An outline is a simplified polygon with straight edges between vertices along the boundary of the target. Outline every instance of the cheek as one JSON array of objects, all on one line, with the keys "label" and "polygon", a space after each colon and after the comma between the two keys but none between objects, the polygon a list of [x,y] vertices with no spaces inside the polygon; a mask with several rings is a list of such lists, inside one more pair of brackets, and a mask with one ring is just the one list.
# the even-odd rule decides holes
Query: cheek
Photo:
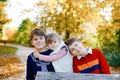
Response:
[{"label": "cheek", "polygon": [[34,45],[34,43],[35,42],[31,41],[31,44]]},{"label": "cheek", "polygon": [[75,53],[70,53],[74,56],[77,56],[77,54]]},{"label": "cheek", "polygon": [[41,39],[43,40],[40,40],[40,42],[44,42],[45,43],[46,42],[45,39]]},{"label": "cheek", "polygon": [[48,46],[49,48],[53,47],[53,44],[49,44]]},{"label": "cheek", "polygon": [[55,45],[58,47],[59,45],[59,43]]},{"label": "cheek", "polygon": [[75,55],[76,53],[75,49],[74,51],[70,51],[72,55]]}]

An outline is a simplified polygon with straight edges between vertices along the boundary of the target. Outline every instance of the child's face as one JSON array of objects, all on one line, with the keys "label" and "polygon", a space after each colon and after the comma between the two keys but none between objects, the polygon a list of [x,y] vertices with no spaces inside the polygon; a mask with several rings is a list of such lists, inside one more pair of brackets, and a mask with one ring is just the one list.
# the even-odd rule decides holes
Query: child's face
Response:
[{"label": "child's face", "polygon": [[58,47],[60,43],[60,42],[56,37],[54,40],[53,39],[51,43],[48,43],[48,47],[52,50],[55,50],[57,47],[58,49]]},{"label": "child's face", "polygon": [[32,40],[31,43],[37,50],[44,49],[46,44],[45,39],[45,37],[44,36],[40,36],[34,35]]},{"label": "child's face", "polygon": [[81,56],[82,55],[84,50],[83,45],[81,42],[76,41],[74,42],[70,45],[69,44],[69,49],[72,55],[75,56],[80,55]]}]

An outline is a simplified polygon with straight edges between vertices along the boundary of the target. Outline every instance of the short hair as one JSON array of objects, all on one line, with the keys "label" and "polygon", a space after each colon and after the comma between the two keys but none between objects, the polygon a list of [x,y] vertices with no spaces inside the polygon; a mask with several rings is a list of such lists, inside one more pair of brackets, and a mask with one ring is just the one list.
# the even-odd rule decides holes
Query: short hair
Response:
[{"label": "short hair", "polygon": [[56,33],[51,33],[47,35],[46,36],[46,41],[47,43],[51,43],[53,41],[57,38],[59,41],[60,43],[61,39],[60,36]]},{"label": "short hair", "polygon": [[67,42],[65,42],[67,46],[69,46],[73,44],[73,42],[78,41],[76,42],[81,42],[77,39],[75,38],[71,38],[67,40],[65,41]]},{"label": "short hair", "polygon": [[44,36],[46,38],[45,32],[38,28],[33,28],[30,34],[30,41],[32,41],[32,40],[34,36],[34,35],[39,36]]}]

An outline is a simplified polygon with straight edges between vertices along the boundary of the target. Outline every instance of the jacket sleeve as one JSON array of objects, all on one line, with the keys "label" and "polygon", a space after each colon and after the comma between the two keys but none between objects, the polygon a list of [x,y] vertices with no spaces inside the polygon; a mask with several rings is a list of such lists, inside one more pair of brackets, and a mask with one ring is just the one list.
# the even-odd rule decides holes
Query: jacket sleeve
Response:
[{"label": "jacket sleeve", "polygon": [[32,63],[31,65],[32,61],[30,54],[27,59],[26,74],[26,80],[34,80],[35,78],[32,66]]},{"label": "jacket sleeve", "polygon": [[98,50],[97,50],[99,58],[100,65],[101,73],[104,74],[110,74],[110,68],[109,64],[102,51]]},{"label": "jacket sleeve", "polygon": [[66,47],[65,47],[61,49],[59,49],[61,50],[56,53],[48,56],[47,54],[47,56],[45,55],[39,54],[39,60],[45,61],[48,62],[52,62],[57,60],[61,58],[67,54]]}]

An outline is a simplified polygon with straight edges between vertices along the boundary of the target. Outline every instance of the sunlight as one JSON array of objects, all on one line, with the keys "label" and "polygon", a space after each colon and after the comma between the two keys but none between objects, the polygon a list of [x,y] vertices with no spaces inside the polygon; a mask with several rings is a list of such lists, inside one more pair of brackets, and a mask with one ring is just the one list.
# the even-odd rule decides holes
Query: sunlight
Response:
[{"label": "sunlight", "polygon": [[26,18],[34,19],[35,18],[35,14],[34,16],[32,12],[31,14],[32,10],[34,10],[35,4],[36,3],[41,0],[10,0],[6,3],[7,5],[5,9],[6,12],[8,16],[8,18],[12,19],[12,22],[9,24],[15,27],[16,25],[18,27],[22,20]]}]

